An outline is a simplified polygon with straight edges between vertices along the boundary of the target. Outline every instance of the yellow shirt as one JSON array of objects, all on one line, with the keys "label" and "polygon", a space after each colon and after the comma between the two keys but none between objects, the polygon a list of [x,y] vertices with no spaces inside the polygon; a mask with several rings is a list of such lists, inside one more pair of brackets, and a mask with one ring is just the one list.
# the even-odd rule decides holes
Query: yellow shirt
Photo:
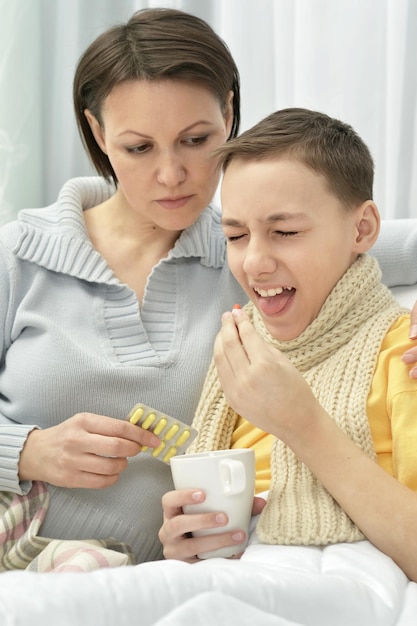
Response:
[{"label": "yellow shirt", "polygon": [[[414,345],[409,338],[409,315],[402,315],[391,327],[384,339],[377,362],[367,404],[367,409],[370,428],[379,465],[405,485],[417,492],[417,382],[409,377],[409,366],[401,362],[401,354]],[[256,494],[269,489],[271,476],[270,469],[270,458],[273,436],[255,427],[244,419],[239,417],[232,439],[231,448],[254,448],[256,460]]]}]

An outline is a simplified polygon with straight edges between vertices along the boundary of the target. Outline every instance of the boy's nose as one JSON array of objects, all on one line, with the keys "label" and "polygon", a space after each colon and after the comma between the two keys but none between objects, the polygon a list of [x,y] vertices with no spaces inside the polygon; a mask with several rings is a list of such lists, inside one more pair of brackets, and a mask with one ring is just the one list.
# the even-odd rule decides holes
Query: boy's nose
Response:
[{"label": "boy's nose", "polygon": [[243,268],[246,274],[254,277],[264,273],[271,273],[275,271],[277,264],[276,258],[271,254],[267,247],[266,247],[260,243],[255,243],[251,242],[248,247],[246,253],[243,265]]}]

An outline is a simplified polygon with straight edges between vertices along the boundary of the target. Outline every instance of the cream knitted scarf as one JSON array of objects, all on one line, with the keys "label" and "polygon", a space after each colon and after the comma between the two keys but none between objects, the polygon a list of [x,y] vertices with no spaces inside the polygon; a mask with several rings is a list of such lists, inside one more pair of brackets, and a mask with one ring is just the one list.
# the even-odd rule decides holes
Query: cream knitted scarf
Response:
[{"label": "cream knitted scarf", "polygon": [[[371,256],[361,255],[342,277],[326,300],[317,318],[294,340],[284,342],[274,339],[266,329],[256,308],[250,303],[245,307],[258,333],[266,340],[284,353],[304,376],[321,404],[343,430],[371,457],[375,457],[366,411],[366,404],[381,343],[390,326],[405,310],[400,308],[386,287],[380,283],[381,274],[376,261]],[[262,513],[257,529],[260,538],[264,543],[318,545],[364,539],[361,532],[312,473],[281,440],[274,439],[271,457],[271,484],[267,504]],[[220,386],[215,365],[211,362],[193,424],[200,432],[190,448],[190,452],[229,448],[234,427],[239,416],[227,404]]]}]

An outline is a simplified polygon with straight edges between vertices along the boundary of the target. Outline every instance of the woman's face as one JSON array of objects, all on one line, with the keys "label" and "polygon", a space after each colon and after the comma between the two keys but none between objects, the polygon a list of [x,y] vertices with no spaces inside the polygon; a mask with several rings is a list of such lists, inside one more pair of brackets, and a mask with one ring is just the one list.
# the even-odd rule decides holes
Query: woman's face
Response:
[{"label": "woman's face", "polygon": [[172,80],[156,81],[136,80],[121,83],[112,90],[105,100],[102,110],[102,125],[86,110],[87,117],[99,146],[108,156],[119,183],[119,192],[123,197],[127,207],[141,219],[163,229],[179,231],[193,224],[214,195],[219,179],[216,163],[210,156],[211,152],[227,140],[232,124],[232,93],[225,112],[216,97],[205,87],[184,81]]}]

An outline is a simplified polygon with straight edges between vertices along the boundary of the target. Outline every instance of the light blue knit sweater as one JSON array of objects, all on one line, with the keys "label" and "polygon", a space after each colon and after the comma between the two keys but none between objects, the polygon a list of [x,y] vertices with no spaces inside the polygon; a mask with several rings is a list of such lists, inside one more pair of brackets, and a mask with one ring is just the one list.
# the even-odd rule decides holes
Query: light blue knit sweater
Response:
[{"label": "light blue knit sweater", "polygon": [[[85,209],[104,201],[112,191],[98,178],[70,180],[62,190],[57,203],[51,207],[20,212],[19,220],[2,227],[0,236],[0,489],[19,493],[28,489],[29,483],[19,484],[17,474],[18,458],[28,432],[36,425],[46,429],[79,412],[85,411],[124,419],[135,402],[142,402],[190,423],[193,417],[210,359],[222,312],[237,302],[244,303],[248,299],[231,276],[225,261],[225,245],[218,212],[208,207],[196,223],[181,235],[167,259],[160,262],[150,276],[140,312],[134,292],[118,280],[88,239],[80,206]],[[50,506],[41,531],[44,536],[60,538],[113,538],[130,543],[138,561],[160,558],[162,551],[156,534],[162,522],[161,495],[172,487],[169,467],[157,460],[139,455],[133,459],[117,484],[106,490],[72,490],[50,487]]]}]

